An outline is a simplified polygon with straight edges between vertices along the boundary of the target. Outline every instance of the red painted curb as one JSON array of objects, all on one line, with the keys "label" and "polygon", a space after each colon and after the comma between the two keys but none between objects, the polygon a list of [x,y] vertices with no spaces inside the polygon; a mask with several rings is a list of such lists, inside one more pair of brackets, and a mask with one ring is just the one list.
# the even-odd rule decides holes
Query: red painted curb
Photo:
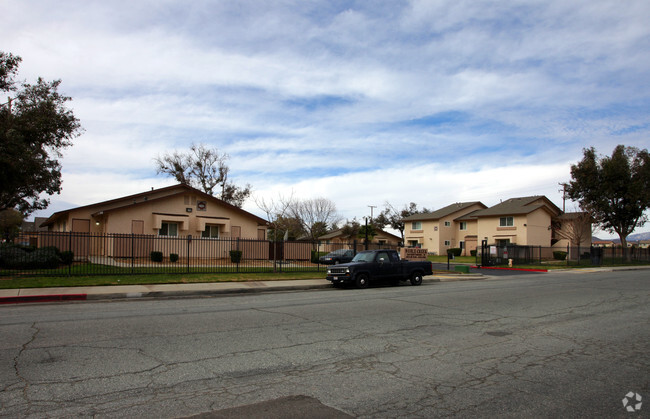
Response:
[{"label": "red painted curb", "polygon": [[482,269],[503,270],[523,271],[530,272],[548,272],[548,270],[546,269],[536,269],[516,268],[495,267],[482,267],[472,266],[472,268],[478,269]]},{"label": "red painted curb", "polygon": [[87,294],[63,294],[61,295],[44,295],[22,296],[4,297],[0,297],[0,304],[14,304],[21,303],[44,302],[67,301],[78,301],[87,299]]}]

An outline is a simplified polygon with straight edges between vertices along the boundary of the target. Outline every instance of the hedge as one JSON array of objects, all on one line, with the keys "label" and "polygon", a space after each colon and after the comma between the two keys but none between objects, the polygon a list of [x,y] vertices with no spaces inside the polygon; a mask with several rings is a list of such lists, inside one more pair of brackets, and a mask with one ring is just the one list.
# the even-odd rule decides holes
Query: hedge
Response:
[{"label": "hedge", "polygon": [[0,267],[11,269],[42,269],[40,268],[51,269],[56,268],[62,263],[61,254],[56,247],[44,247],[33,250],[10,244],[5,244],[0,247]]}]

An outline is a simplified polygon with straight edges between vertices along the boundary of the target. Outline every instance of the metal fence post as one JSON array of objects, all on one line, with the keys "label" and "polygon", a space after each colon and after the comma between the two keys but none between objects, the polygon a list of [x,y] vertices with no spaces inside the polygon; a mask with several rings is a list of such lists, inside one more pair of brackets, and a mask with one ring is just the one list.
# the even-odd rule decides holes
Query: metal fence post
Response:
[{"label": "metal fence post", "polygon": [[192,238],[192,235],[188,235],[187,238],[187,273],[190,273],[190,250]]},{"label": "metal fence post", "polygon": [[133,233],[131,233],[131,271],[132,275],[134,272],[134,268],[135,252],[135,234]]},{"label": "metal fence post", "polygon": [[[72,231],[70,231],[69,238],[69,247],[68,249],[71,253],[72,251]],[[71,270],[72,262],[68,267],[68,276],[71,276]],[[73,261],[74,259],[74,253],[73,255]]]}]

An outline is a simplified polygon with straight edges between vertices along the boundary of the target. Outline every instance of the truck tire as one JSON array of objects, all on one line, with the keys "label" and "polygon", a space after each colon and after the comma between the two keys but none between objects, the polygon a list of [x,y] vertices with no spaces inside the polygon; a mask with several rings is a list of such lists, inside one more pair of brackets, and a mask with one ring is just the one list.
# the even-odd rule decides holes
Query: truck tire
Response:
[{"label": "truck tire", "polygon": [[415,286],[420,285],[421,285],[423,278],[423,276],[421,272],[414,272],[411,277],[410,280],[411,284]]},{"label": "truck tire", "polygon": [[355,278],[355,283],[357,287],[357,288],[362,289],[367,288],[369,284],[369,278],[367,274],[358,274]]}]

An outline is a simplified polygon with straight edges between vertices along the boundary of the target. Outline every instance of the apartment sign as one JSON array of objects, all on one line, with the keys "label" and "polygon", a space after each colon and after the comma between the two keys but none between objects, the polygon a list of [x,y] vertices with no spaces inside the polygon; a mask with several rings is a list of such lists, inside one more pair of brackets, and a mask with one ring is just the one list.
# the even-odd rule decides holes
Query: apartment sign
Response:
[{"label": "apartment sign", "polygon": [[401,248],[400,251],[400,258],[415,261],[427,261],[428,249],[416,248]]}]

